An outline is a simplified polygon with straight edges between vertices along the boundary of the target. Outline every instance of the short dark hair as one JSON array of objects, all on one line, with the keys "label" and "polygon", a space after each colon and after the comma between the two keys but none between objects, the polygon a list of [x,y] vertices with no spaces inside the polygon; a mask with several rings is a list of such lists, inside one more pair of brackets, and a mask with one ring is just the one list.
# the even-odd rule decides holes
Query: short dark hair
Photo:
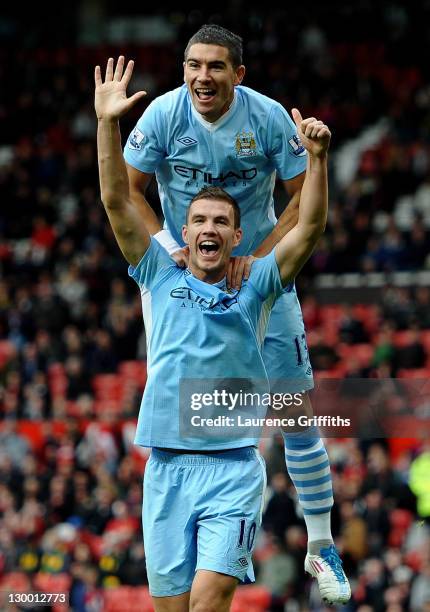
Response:
[{"label": "short dark hair", "polygon": [[222,188],[214,186],[205,186],[194,196],[189,205],[186,218],[188,224],[189,215],[192,204],[197,201],[202,199],[213,200],[219,200],[227,202],[232,206],[234,214],[234,229],[240,228],[241,216],[239,205],[236,200]]},{"label": "short dark hair", "polygon": [[205,44],[218,45],[227,48],[231,62],[235,69],[242,65],[242,38],[223,27],[215,24],[204,24],[191,38],[186,47],[184,55],[185,61],[187,61],[188,52],[191,46],[198,43]]}]

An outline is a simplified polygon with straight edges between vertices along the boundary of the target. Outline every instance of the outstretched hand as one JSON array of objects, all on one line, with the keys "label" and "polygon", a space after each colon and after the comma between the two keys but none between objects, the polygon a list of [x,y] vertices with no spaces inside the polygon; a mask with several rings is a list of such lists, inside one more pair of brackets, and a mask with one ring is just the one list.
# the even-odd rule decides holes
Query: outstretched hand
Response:
[{"label": "outstretched hand", "polygon": [[135,103],[147,94],[143,91],[139,91],[132,96],[127,98],[126,90],[132,75],[134,64],[133,60],[129,61],[124,72],[124,56],[119,56],[116,66],[114,71],[114,59],[110,57],[107,63],[105,78],[104,83],[102,78],[100,65],[95,67],[95,110],[98,119],[118,120],[123,115],[130,110]]},{"label": "outstretched hand", "polygon": [[298,135],[303,145],[311,156],[322,157],[326,155],[329,147],[331,137],[331,133],[328,127],[321,121],[313,117],[305,119],[303,119],[301,113],[297,108],[292,108],[292,115],[297,127]]}]

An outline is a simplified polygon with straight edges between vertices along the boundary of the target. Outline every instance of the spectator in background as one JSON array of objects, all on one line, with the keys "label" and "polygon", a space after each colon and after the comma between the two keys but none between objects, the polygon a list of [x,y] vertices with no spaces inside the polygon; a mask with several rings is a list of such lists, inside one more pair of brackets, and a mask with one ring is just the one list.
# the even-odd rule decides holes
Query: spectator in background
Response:
[{"label": "spectator in background", "polygon": [[402,346],[397,349],[395,357],[395,364],[398,369],[411,369],[424,367],[426,362],[426,353],[423,345],[420,339],[420,333],[418,329],[414,328],[407,331],[407,342]]},{"label": "spectator in background", "polygon": [[382,443],[376,442],[370,445],[367,455],[367,462],[368,472],[366,477],[363,481],[361,495],[365,495],[368,491],[379,490],[385,501],[385,506],[388,511],[393,508],[400,507],[414,510],[415,501],[408,486],[403,483],[399,476],[392,467],[390,463],[390,458],[386,447]]},{"label": "spectator in background", "polygon": [[389,516],[383,503],[383,498],[380,489],[371,489],[364,495],[364,507],[361,514],[367,526],[367,544],[370,554],[375,556],[386,546],[389,533]]},{"label": "spectator in background", "polygon": [[430,458],[430,442],[427,440],[424,444],[420,453],[411,464],[409,479],[409,485],[411,489],[417,497],[417,508],[418,514],[430,524],[430,493],[429,480]]},{"label": "spectator in background", "polygon": [[32,315],[36,329],[46,329],[54,335],[60,333],[68,321],[69,316],[66,305],[62,299],[55,293],[53,283],[49,274],[43,274],[36,286],[36,294],[32,304]]},{"label": "spectator in background", "polygon": [[407,238],[406,255],[407,268],[413,270],[419,270],[423,269],[426,260],[430,252],[430,240],[429,233],[425,230],[423,218],[415,218]]},{"label": "spectator in background", "polygon": [[352,500],[344,500],[340,507],[341,531],[340,533],[341,537],[343,553],[346,567],[350,566],[351,570],[356,574],[356,564],[361,561],[366,557],[368,550],[367,538],[368,532],[367,526],[365,521],[359,514]]},{"label": "spectator in background", "polygon": [[101,373],[108,373],[115,372],[118,364],[118,359],[113,347],[111,337],[108,331],[104,329],[98,329],[95,332],[89,344],[87,356],[87,365],[89,372],[93,375]]},{"label": "spectator in background", "polygon": [[72,322],[81,322],[87,306],[87,300],[88,288],[81,276],[80,266],[76,261],[72,261],[66,270],[59,274],[58,281],[56,285],[57,292],[59,296],[67,305]]},{"label": "spectator in background", "polygon": [[0,451],[10,460],[12,468],[18,469],[22,466],[23,458],[30,453],[30,446],[26,437],[22,435],[18,432],[18,422],[14,419],[7,419],[3,421],[3,426],[0,432]]},{"label": "spectator in background", "polygon": [[398,288],[391,286],[386,286],[382,291],[382,302],[383,316],[385,320],[393,325],[394,329],[399,330],[407,329],[410,325],[413,311],[413,306],[409,289],[405,288]]},{"label": "spectator in background", "polygon": [[415,325],[418,325],[422,329],[430,329],[430,287],[417,287],[415,291],[414,310],[413,320]]},{"label": "spectator in background", "polygon": [[271,543],[272,549],[272,553],[262,566],[258,578],[257,583],[262,585],[271,593],[272,601],[271,610],[276,611],[284,609],[284,603],[290,595],[297,580],[299,572],[301,573],[301,568],[297,567],[296,560],[289,554],[281,540],[273,538]]},{"label": "spectator in background", "polygon": [[310,359],[315,370],[328,370],[336,366],[339,360],[339,357],[336,352],[335,348],[325,343],[321,332],[314,331],[314,341],[312,345],[309,349],[310,353]]},{"label": "spectator in background", "polygon": [[422,569],[419,576],[414,581],[411,588],[410,607],[411,612],[422,612],[430,610],[430,563],[427,563]]},{"label": "spectator in background", "polygon": [[340,316],[339,329],[339,337],[341,341],[347,344],[355,344],[368,342],[368,336],[362,323],[353,313],[353,309],[351,305],[346,303],[342,305],[342,312]]},{"label": "spectator in background", "polygon": [[376,342],[374,340],[374,353],[372,363],[373,367],[378,367],[382,364],[391,364],[393,363],[396,350],[393,341],[393,335],[394,331],[392,325],[388,323],[383,323],[381,328],[377,335]]},{"label": "spectator in background", "polygon": [[282,541],[285,532],[288,527],[295,524],[301,523],[297,517],[294,500],[290,493],[290,488],[289,479],[284,471],[273,475],[270,482],[270,496],[265,511],[263,515],[262,526],[264,530],[273,534],[278,540]]},{"label": "spectator in background", "polygon": [[82,359],[77,355],[71,355],[66,359],[65,366],[65,373],[67,377],[67,381],[66,398],[73,401],[78,399],[83,395],[91,395],[92,391],[91,380],[89,375],[84,366]]}]

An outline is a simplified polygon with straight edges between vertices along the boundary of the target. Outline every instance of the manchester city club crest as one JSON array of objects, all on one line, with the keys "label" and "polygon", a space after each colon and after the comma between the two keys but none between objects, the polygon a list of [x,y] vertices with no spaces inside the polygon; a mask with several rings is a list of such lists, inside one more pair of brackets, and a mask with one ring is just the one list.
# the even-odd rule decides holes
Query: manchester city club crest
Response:
[{"label": "manchester city club crest", "polygon": [[247,157],[256,156],[257,152],[256,144],[254,135],[252,131],[248,132],[244,130],[236,135],[236,146],[235,144],[236,152],[238,157]]}]

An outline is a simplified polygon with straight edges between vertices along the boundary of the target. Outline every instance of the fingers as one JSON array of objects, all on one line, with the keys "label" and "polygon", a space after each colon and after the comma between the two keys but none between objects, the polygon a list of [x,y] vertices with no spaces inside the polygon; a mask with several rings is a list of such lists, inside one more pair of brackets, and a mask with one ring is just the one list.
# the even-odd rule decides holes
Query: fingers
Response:
[{"label": "fingers", "polygon": [[310,139],[330,137],[331,133],[327,126],[320,120],[318,120],[314,117],[303,119],[301,113],[297,108],[293,108],[291,112],[299,133],[306,137],[310,138]]},{"label": "fingers", "polygon": [[243,280],[248,280],[252,264],[255,259],[253,256],[240,256],[238,257],[234,257],[230,259],[229,267],[227,275],[227,279],[229,288],[233,288],[237,290],[240,290]]},{"label": "fingers", "polygon": [[[127,65],[125,72],[124,69],[125,59],[123,55],[119,56],[114,71],[114,59],[109,57],[107,64],[105,78],[105,82],[114,81],[120,82],[123,81],[124,85],[127,86],[131,78],[133,71],[134,65],[134,61],[130,60]],[[102,81],[100,67],[96,65],[95,75],[96,85],[101,85]]]},{"label": "fingers", "polygon": [[297,127],[300,128],[300,126],[303,120],[302,116],[300,112],[297,108],[293,108],[291,112],[292,112],[292,115]]},{"label": "fingers", "polygon": [[145,91],[139,91],[132,95],[128,100],[130,107],[130,108],[134,105],[141,99],[147,95]]},{"label": "fingers", "polygon": [[124,66],[124,56],[120,55],[118,59],[115,70],[113,78],[113,80],[118,81],[120,81],[122,77]]},{"label": "fingers", "polygon": [[171,256],[179,267],[187,267],[188,265],[189,254],[189,250],[186,246],[185,248],[179,250],[172,253]]},{"label": "fingers", "polygon": [[255,257],[251,256],[250,256],[246,258],[246,259],[243,277],[244,280],[248,280],[253,262],[255,261]]},{"label": "fingers", "polygon": [[241,288],[243,276],[245,262],[243,257],[236,257],[233,270],[232,283],[232,288],[238,290]]},{"label": "fingers", "polygon": [[[126,87],[127,86],[131,78],[133,71],[134,65],[134,61],[130,60],[127,64],[126,70],[125,70],[123,78],[123,81]],[[123,65],[124,63],[124,57],[123,59]]]},{"label": "fingers", "polygon": [[98,64],[95,68],[94,76],[95,80],[95,86],[98,87],[101,85],[102,85],[101,70],[99,65]]},{"label": "fingers", "polygon": [[113,58],[109,58],[107,64],[105,79],[105,82],[114,80],[113,79],[113,68],[114,62]]}]

